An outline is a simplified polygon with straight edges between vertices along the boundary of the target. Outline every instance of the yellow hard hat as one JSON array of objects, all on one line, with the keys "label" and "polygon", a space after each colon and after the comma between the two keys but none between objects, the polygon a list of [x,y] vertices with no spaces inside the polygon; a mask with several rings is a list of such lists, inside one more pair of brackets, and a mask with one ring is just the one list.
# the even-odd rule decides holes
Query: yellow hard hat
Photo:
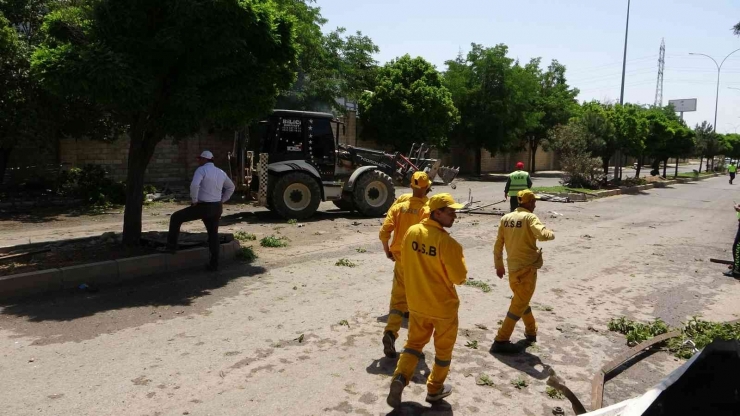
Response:
[{"label": "yellow hard hat", "polygon": [[443,193],[441,194],[437,194],[431,197],[428,202],[428,206],[431,211],[447,207],[455,209],[460,209],[465,206],[456,202],[452,196],[448,193]]},{"label": "yellow hard hat", "polygon": [[527,189],[518,192],[517,197],[518,201],[520,204],[529,202],[537,199],[536,195],[531,191],[531,190]]},{"label": "yellow hard hat", "polygon": [[411,187],[419,189],[428,188],[430,185],[430,181],[428,176],[425,172],[421,171],[416,171],[412,176],[411,183]]}]

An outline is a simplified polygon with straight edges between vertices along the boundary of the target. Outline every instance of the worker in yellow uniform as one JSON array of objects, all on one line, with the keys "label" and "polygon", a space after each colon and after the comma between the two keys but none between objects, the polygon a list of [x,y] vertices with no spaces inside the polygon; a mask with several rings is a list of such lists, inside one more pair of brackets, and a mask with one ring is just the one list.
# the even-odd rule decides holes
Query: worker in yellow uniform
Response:
[{"label": "worker in yellow uniform", "polygon": [[519,352],[518,348],[509,341],[517,321],[522,319],[525,326],[525,337],[528,342],[536,342],[537,328],[535,319],[530,306],[530,302],[535,290],[537,278],[537,270],[543,266],[542,250],[537,248],[536,241],[548,241],[556,238],[551,230],[546,229],[534,213],[536,202],[535,194],[528,190],[518,192],[517,198],[519,207],[515,211],[502,217],[498,230],[497,238],[494,247],[494,259],[497,276],[503,278],[505,271],[503,259],[503,251],[506,247],[509,275],[509,284],[513,294],[509,309],[491,348],[492,353],[514,353]]},{"label": "worker in yellow uniform", "polygon": [[730,175],[729,183],[732,184],[735,178],[737,170],[737,167],[734,161],[733,160],[728,168],[729,177]]},{"label": "worker in yellow uniform", "polygon": [[532,182],[528,172],[523,170],[525,165],[521,161],[516,164],[517,170],[511,173],[508,178],[505,187],[505,198],[510,200],[510,212],[514,212],[518,205],[517,198],[518,192],[532,187]]},{"label": "worker in yellow uniform", "polygon": [[[408,311],[405,288],[403,278],[403,269],[401,251],[401,244],[404,236],[410,227],[421,222],[427,200],[425,195],[430,185],[429,177],[425,172],[417,171],[412,176],[411,185],[413,192],[412,197],[406,201],[392,206],[387,214],[379,234],[386,255],[390,260],[395,262],[394,275],[388,319],[382,340],[384,348],[384,354],[391,359],[396,356],[395,344],[404,316]],[[389,244],[392,234],[394,240]]]},{"label": "worker in yellow uniform", "polygon": [[450,194],[442,193],[431,197],[428,204],[431,216],[408,230],[402,244],[402,256],[407,299],[410,312],[408,338],[393,376],[387,402],[393,408],[400,407],[403,391],[413,375],[419,359],[423,359],[423,348],[434,335],[435,363],[427,381],[427,402],[434,403],[452,394],[452,387],[443,383],[447,377],[458,330],[458,315],[459,301],[455,287],[465,282],[467,273],[462,246],[443,229],[452,226],[456,218],[456,210],[462,208],[462,204],[456,203]]}]

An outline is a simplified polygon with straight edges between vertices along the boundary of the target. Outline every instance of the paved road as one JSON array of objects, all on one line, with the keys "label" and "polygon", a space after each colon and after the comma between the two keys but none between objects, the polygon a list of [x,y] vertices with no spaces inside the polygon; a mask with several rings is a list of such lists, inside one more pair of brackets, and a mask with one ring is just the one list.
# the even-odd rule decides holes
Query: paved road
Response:
[{"label": "paved road", "polygon": [[[243,415],[389,414],[385,398],[394,361],[382,358],[380,339],[389,296],[392,265],[383,255],[377,239],[378,221],[327,215],[300,228],[283,229],[267,223],[232,225],[261,234],[284,232],[293,239],[288,249],[258,249],[260,259],[253,265],[233,265],[214,280],[196,272],[89,294],[69,294],[3,306],[0,313],[0,367],[6,376],[0,396],[6,414],[19,415]],[[558,238],[542,245],[546,257],[532,304],[540,325],[539,345],[514,359],[487,353],[509,301],[508,284],[493,275],[491,245],[498,221],[498,216],[462,216],[451,232],[463,244],[471,278],[489,283],[492,289],[488,294],[474,287],[460,287],[460,327],[449,380],[456,390],[446,406],[430,409],[424,403],[423,376],[433,361],[432,348],[426,348],[426,361],[405,394],[404,415],[549,414],[554,406],[568,407],[566,403],[545,396],[546,367],[554,367],[584,403],[590,403],[590,379],[600,366],[627,349],[623,337],[605,330],[609,318],[625,315],[641,321],[660,317],[673,326],[695,314],[714,320],[729,320],[740,316],[740,283],[722,276],[723,266],[706,263],[709,257],[728,258],[737,222],[731,207],[737,191],[722,178],[579,204],[538,203],[537,212]],[[606,385],[607,405],[641,392],[680,364],[664,352],[646,359]],[[502,184],[471,182],[452,191],[458,197],[467,196],[468,187],[483,198],[500,194]],[[475,380],[484,373],[496,383],[492,387],[476,385]],[[354,268],[334,266],[339,257],[358,263]],[[516,390],[510,381],[522,377],[530,386]],[[515,339],[522,338],[522,328],[516,328]],[[478,340],[478,349],[465,347]]]}]

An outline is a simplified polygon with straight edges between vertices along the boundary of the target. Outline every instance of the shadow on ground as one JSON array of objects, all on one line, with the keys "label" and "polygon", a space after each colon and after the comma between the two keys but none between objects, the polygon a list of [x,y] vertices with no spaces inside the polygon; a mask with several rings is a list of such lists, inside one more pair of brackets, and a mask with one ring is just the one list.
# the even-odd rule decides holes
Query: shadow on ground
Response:
[{"label": "shadow on ground", "polygon": [[[220,226],[227,226],[241,223],[260,224],[268,224],[285,223],[285,219],[270,211],[245,211],[245,212],[229,214],[221,217]],[[338,219],[368,219],[368,217],[362,215],[357,212],[353,212],[337,210],[330,210],[328,211],[317,211],[312,217],[299,221],[302,223],[310,223]]]},{"label": "shadow on ground", "polygon": [[543,363],[539,357],[526,351],[527,346],[529,345],[526,340],[521,340],[515,344],[521,351],[517,354],[507,354],[489,353],[500,362],[518,371],[520,371],[538,380],[546,380],[549,376],[548,371],[549,365]]},{"label": "shadow on ground", "polygon": [[184,273],[176,273],[129,282],[115,286],[102,287],[97,291],[75,289],[14,301],[0,301],[1,316],[21,317],[32,323],[49,322],[66,322],[92,316],[109,311],[146,307],[182,307],[191,306],[196,299],[209,295],[215,290],[225,287],[231,281],[240,277],[251,277],[263,274],[268,270],[262,267],[236,263],[227,266],[217,273],[204,272],[199,269]]},{"label": "shadow on ground", "polygon": [[454,415],[451,405],[443,400],[438,403],[436,403],[430,407],[414,402],[403,402],[400,407],[387,414],[387,416],[417,416],[421,415],[428,416],[450,416]]},{"label": "shadow on ground", "polygon": [[[391,358],[383,357],[374,361],[366,368],[367,374],[378,375],[385,375],[391,377],[394,373],[398,362],[398,358]],[[420,384],[426,384],[427,379],[431,371],[430,369],[424,360],[419,360],[413,376],[409,383]]]}]

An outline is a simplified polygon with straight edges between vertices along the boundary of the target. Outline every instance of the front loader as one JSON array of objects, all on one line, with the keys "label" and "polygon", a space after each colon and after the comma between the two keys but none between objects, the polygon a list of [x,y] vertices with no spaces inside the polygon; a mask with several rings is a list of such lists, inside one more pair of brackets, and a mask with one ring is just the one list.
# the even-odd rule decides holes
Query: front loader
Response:
[{"label": "front loader", "polygon": [[260,142],[256,150],[249,150],[248,131],[236,132],[233,151],[229,154],[230,174],[238,189],[250,195],[255,193],[259,205],[265,206],[282,217],[288,219],[306,219],[313,215],[322,201],[331,201],[341,210],[353,210],[370,217],[377,217],[385,214],[395,199],[395,184],[408,185],[412,174],[418,170],[426,171],[433,180],[437,175],[447,184],[455,178],[459,169],[440,167],[439,160],[427,158],[430,149],[427,145],[413,146],[408,158],[398,153],[391,153],[339,144],[338,139],[343,123],[328,113],[323,113],[283,110],[274,110],[273,114],[260,124]]}]

